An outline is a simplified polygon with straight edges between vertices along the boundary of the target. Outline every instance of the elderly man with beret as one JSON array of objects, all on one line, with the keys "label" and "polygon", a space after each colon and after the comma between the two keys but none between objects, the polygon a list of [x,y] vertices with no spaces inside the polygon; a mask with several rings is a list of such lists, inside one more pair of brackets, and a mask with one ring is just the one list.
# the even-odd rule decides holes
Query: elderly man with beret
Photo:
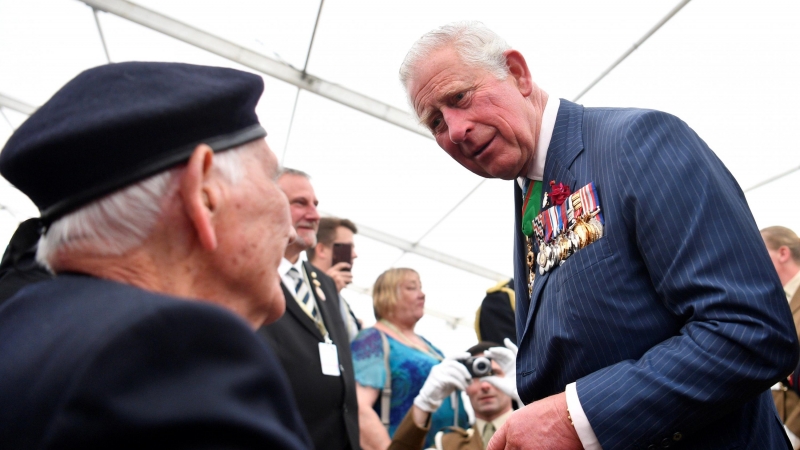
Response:
[{"label": "elderly man with beret", "polygon": [[518,393],[527,405],[513,414],[493,436],[488,449],[702,449],[789,449],[768,388],[793,370],[800,354],[788,305],[741,189],[719,159],[693,130],[677,117],[658,111],[629,108],[590,108],[549,95],[535,83],[526,59],[496,34],[477,23],[457,23],[431,31],[413,45],[401,69],[401,77],[415,111],[441,148],[462,166],[483,177],[513,180],[515,205],[515,280]]},{"label": "elderly man with beret", "polygon": [[38,205],[44,229],[36,258],[58,275],[54,279],[27,286],[0,306],[0,440],[3,448],[251,448],[308,449],[311,445],[276,357],[252,330],[281,316],[285,306],[276,269],[287,245],[294,237],[286,199],[276,184],[278,162],[266,143],[254,109],[264,88],[260,77],[231,69],[178,64],[133,62],[88,69],[64,86],[14,133],[0,154],[0,173]]}]

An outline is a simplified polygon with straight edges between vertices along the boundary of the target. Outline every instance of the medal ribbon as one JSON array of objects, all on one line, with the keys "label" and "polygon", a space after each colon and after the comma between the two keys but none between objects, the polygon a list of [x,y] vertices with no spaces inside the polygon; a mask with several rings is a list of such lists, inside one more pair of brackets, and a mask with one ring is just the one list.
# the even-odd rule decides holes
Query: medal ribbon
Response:
[{"label": "medal ribbon", "polygon": [[539,216],[540,220],[544,226],[544,236],[543,243],[549,242],[551,237],[553,233],[551,221],[549,219],[549,215],[547,210],[541,212]]},{"label": "medal ribbon", "polygon": [[[593,210],[599,210],[599,202],[597,192],[593,183],[591,183],[588,185],[593,204]],[[603,221],[602,213],[598,213],[596,217],[597,217],[601,224],[604,224],[604,219]]]},{"label": "medal ribbon", "polygon": [[567,203],[565,202],[558,207],[559,219],[559,227],[562,235],[564,233],[568,230]]},{"label": "medal ribbon", "polygon": [[558,207],[552,207],[547,210],[549,218],[551,225],[551,229],[553,230],[552,237],[553,238],[557,237],[560,233]]},{"label": "medal ribbon", "polygon": [[[542,181],[531,180],[522,208],[522,232],[527,236],[531,236],[533,231],[532,220],[539,214],[540,208],[540,201],[542,189]],[[533,197],[533,201],[531,201],[531,197]]]},{"label": "medal ribbon", "polygon": [[589,214],[593,212],[595,208],[594,199],[590,191],[591,183],[580,189],[581,198],[582,204],[584,210],[584,214]]},{"label": "medal ribbon", "polygon": [[575,221],[575,211],[571,201],[565,202],[566,208],[566,229],[571,230],[574,225]]},{"label": "medal ribbon", "polygon": [[533,222],[533,231],[537,239],[537,240],[542,241],[544,238],[544,232],[541,220],[541,217],[537,215],[532,222]]}]

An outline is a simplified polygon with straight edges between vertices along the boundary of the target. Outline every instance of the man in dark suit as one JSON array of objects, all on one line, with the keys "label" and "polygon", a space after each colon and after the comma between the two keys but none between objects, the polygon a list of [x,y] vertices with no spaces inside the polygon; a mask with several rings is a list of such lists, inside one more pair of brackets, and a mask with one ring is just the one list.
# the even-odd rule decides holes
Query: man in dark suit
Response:
[{"label": "man in dark suit", "polygon": [[43,231],[36,258],[58,276],[24,287],[0,306],[0,444],[4,449],[51,448],[167,448],[308,449],[312,446],[276,357],[253,330],[280,317],[285,308],[276,269],[293,234],[286,199],[275,182],[279,164],[266,143],[254,109],[264,88],[261,77],[232,69],[169,63],[130,62],[103,66],[85,71],[67,84],[15,131],[0,154],[0,173],[39,206]]},{"label": "man in dark suit", "polygon": [[609,108],[588,108],[549,96],[534,83],[524,57],[479,23],[462,23],[443,27],[423,36],[409,51],[400,74],[416,113],[433,134],[439,146],[464,167],[481,176],[516,180],[515,281],[518,344],[517,375],[519,395],[528,405],[512,415],[491,441],[489,448],[599,449],[680,447],[698,449],[789,447],[767,389],[792,371],[798,359],[798,343],[786,302],[742,193],[734,179],[703,141],[678,118],[656,111]]},{"label": "man in dark suit", "polygon": [[277,271],[282,279],[282,288],[286,303],[286,314],[275,323],[261,328],[259,332],[276,352],[288,376],[303,419],[309,429],[315,448],[320,450],[359,449],[358,409],[355,393],[355,384],[348,335],[340,314],[338,291],[333,280],[322,271],[300,258],[300,253],[314,246],[320,217],[316,209],[318,202],[308,175],[298,170],[284,169],[277,182],[289,200],[291,215],[297,238],[287,249]]}]

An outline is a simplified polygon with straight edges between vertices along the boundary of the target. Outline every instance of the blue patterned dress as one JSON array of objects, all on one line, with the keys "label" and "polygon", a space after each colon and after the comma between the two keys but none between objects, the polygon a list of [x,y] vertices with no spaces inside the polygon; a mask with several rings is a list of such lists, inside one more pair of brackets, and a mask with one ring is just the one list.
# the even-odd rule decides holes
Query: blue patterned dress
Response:
[{"label": "blue patterned dress", "polygon": [[[440,361],[421,351],[404,345],[387,334],[390,350],[389,362],[391,373],[392,395],[391,402],[389,435],[393,436],[397,427],[413,404],[414,399],[424,383],[432,367]],[[386,378],[382,341],[378,329],[368,328],[361,331],[351,345],[356,381],[363,386],[383,390]],[[426,438],[425,448],[433,446],[435,433],[442,428],[453,425],[454,411],[450,402],[447,398],[432,416],[431,429]],[[467,415],[459,398],[459,426],[465,429],[469,427]],[[422,338],[434,352],[442,356],[444,355],[426,339]],[[374,407],[380,417],[380,395]]]}]

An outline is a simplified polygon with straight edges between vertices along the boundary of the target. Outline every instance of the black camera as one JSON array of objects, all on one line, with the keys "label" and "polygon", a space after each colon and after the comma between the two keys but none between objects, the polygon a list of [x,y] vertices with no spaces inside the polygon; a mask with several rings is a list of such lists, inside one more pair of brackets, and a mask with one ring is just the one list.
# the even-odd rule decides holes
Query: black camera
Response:
[{"label": "black camera", "polygon": [[491,365],[492,359],[486,356],[477,356],[459,360],[465,366],[472,377],[475,378],[484,377],[493,375],[492,364]]}]

